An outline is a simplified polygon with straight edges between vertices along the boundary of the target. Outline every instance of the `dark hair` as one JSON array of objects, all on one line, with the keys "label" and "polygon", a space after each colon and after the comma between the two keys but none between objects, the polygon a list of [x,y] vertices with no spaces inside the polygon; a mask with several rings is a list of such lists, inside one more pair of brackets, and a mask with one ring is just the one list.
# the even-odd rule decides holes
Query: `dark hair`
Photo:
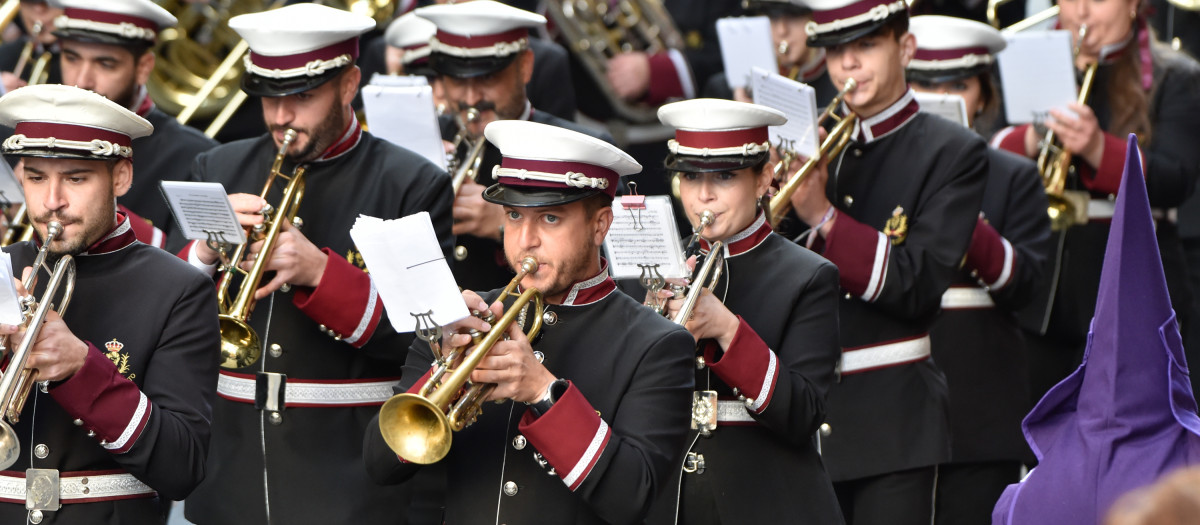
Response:
[{"label": "dark hair", "polygon": [[581,200],[584,207],[585,211],[589,217],[593,216],[596,212],[604,208],[611,207],[614,198],[603,192],[596,192],[596,193]]},{"label": "dark hair", "polygon": [[889,36],[898,41],[901,37],[909,32],[909,16],[906,12],[902,12],[886,20],[879,28],[865,36],[863,38],[870,36]]},{"label": "dark hair", "polygon": [[996,70],[994,67],[977,74],[980,85],[981,106],[977,115],[974,116],[974,129],[986,137],[991,135],[991,133],[1001,121],[1000,112],[1003,96],[1001,91],[1002,87],[996,76]]}]

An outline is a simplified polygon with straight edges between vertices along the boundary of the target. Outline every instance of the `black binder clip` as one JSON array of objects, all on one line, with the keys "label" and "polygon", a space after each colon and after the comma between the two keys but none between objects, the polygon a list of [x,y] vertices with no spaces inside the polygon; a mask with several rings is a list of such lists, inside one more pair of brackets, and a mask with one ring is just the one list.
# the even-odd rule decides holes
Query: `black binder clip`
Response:
[{"label": "black binder clip", "polygon": [[[634,228],[637,232],[643,230],[644,226],[641,219],[641,212],[647,208],[645,202],[646,196],[638,194],[636,188],[636,182],[628,181],[629,193],[621,196],[621,205],[624,209],[628,210],[633,220]],[[636,209],[637,213],[633,213]]]}]

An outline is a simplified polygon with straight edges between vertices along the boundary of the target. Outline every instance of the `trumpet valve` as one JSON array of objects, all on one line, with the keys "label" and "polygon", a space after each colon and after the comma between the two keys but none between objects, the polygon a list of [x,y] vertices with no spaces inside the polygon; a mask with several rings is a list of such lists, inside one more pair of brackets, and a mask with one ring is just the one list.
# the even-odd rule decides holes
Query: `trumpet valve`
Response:
[{"label": "trumpet valve", "polygon": [[294,227],[298,228],[302,228],[304,223],[303,219],[297,216],[292,218],[291,222]]}]

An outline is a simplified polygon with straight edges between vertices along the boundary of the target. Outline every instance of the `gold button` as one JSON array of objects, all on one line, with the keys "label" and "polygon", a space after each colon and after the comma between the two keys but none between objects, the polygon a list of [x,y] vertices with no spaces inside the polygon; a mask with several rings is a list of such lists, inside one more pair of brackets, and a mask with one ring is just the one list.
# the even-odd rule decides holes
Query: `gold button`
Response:
[{"label": "gold button", "polygon": [[460,262],[466,260],[468,256],[468,251],[466,247],[460,245],[455,247],[453,255],[455,260]]},{"label": "gold button", "polygon": [[850,195],[846,195],[843,197],[843,201],[846,207],[851,207],[854,201],[853,197]]}]

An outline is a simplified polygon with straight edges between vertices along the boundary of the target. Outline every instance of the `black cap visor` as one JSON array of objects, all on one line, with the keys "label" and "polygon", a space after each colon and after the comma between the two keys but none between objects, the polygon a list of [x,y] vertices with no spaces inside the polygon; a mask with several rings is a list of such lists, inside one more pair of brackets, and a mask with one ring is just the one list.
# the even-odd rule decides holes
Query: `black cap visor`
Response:
[{"label": "black cap visor", "polygon": [[671,171],[693,172],[698,173],[732,171],[755,166],[766,160],[769,154],[764,152],[756,155],[748,156],[739,155],[735,156],[700,156],[669,154],[664,163],[665,167]]},{"label": "black cap visor", "polygon": [[742,4],[748,15],[753,16],[766,16],[770,18],[776,18],[784,16],[806,16],[812,14],[812,9],[787,2],[764,0],[743,0]]},{"label": "black cap visor", "polygon": [[991,64],[982,64],[967,68],[939,69],[920,69],[911,67],[906,70],[906,77],[909,82],[921,82],[933,84],[937,84],[956,81],[972,77],[988,72],[991,68]]},{"label": "black cap visor", "polygon": [[263,97],[280,97],[299,93],[313,89],[336,77],[347,68],[352,66],[348,65],[313,76],[303,76],[281,79],[277,79],[260,76],[248,71],[243,74],[241,84],[242,89],[249,95]]},{"label": "black cap visor", "polygon": [[543,207],[563,205],[578,201],[599,193],[605,193],[601,190],[564,188],[562,189],[510,186],[498,183],[487,188],[482,195],[486,201],[505,206],[518,207]]},{"label": "black cap visor", "polygon": [[490,74],[500,71],[512,63],[522,52],[517,52],[501,57],[494,56],[466,58],[454,56],[438,52],[430,54],[429,63],[430,67],[439,74],[459,78],[471,78]]},{"label": "black cap visor", "polygon": [[830,47],[845,44],[857,40],[874,32],[896,17],[907,16],[907,11],[903,10],[891,14],[882,20],[872,21],[831,32],[825,33],[815,36],[809,36],[807,44],[811,47]]}]

